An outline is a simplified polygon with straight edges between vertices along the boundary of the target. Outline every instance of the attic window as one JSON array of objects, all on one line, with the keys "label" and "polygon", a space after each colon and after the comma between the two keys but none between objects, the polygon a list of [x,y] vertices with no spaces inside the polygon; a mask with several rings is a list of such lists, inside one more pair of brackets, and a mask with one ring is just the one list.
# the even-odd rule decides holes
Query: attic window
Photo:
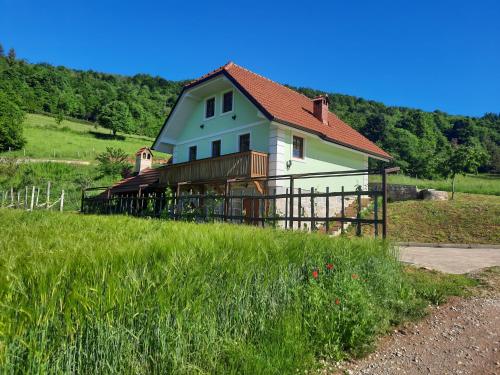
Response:
[{"label": "attic window", "polygon": [[215,97],[214,97],[207,99],[205,103],[205,117],[206,119],[211,118],[215,116]]},{"label": "attic window", "polygon": [[230,91],[223,94],[222,113],[224,113],[231,112],[233,109],[233,91]]},{"label": "attic window", "polygon": [[151,159],[151,154],[147,154],[147,158],[148,160]]},{"label": "attic window", "polygon": [[143,153],[142,156],[143,159],[146,159],[146,153]]}]

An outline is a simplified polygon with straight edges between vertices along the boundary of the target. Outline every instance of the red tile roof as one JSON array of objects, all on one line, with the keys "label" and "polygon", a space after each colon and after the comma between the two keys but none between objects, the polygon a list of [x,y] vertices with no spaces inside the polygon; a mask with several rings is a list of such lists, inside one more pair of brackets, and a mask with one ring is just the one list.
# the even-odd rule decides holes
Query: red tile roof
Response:
[{"label": "red tile roof", "polygon": [[328,126],[324,124],[313,115],[313,101],[306,96],[230,62],[225,65],[186,85],[185,89],[192,87],[217,75],[224,74],[271,120],[313,133],[328,141],[386,159],[393,158],[386,152],[338,118],[334,113],[329,112]]},{"label": "red tile roof", "polygon": [[[111,194],[121,193],[134,192],[138,191],[141,187],[148,187],[155,184],[159,182],[159,169],[146,168],[139,174],[123,179],[119,181],[110,188]],[[106,191],[101,195],[107,195],[107,189]]]}]

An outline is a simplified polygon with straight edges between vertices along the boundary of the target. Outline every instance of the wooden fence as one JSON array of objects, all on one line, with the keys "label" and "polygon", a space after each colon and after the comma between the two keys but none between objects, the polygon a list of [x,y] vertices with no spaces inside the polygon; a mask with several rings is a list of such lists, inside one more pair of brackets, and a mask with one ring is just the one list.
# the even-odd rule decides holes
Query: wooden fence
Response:
[{"label": "wooden fence", "polygon": [[[373,233],[376,237],[382,232],[383,237],[387,236],[387,174],[398,169],[362,170],[343,172],[312,173],[297,175],[274,176],[262,178],[235,179],[227,181],[225,192],[220,194],[202,194],[169,190],[159,193],[148,193],[138,196],[134,194],[114,196],[109,197],[104,194],[89,196],[92,192],[98,192],[98,189],[88,189],[82,193],[81,212],[103,214],[127,214],[137,216],[155,217],[176,220],[188,220],[198,222],[211,222],[218,221],[276,227],[287,229],[303,229],[331,234],[344,233],[348,226],[354,226],[357,235],[362,235],[362,225],[373,225]],[[345,190],[342,186],[337,192],[327,187],[324,191],[319,191],[312,187],[308,190],[294,188],[294,183],[300,179],[367,175],[382,174],[382,190],[369,190],[360,186],[356,189]],[[268,182],[289,179],[289,187],[281,191],[267,188],[264,194],[249,194],[232,191],[230,186],[236,182],[249,181]]]},{"label": "wooden fence", "polygon": [[57,209],[62,212],[64,208],[65,194],[64,190],[62,190],[61,195],[55,201],[51,201],[51,184],[49,181],[45,190],[36,186],[26,186],[24,189],[16,190],[12,187],[9,189],[4,191],[0,191],[0,207],[22,209],[29,211],[40,209],[51,210]]}]

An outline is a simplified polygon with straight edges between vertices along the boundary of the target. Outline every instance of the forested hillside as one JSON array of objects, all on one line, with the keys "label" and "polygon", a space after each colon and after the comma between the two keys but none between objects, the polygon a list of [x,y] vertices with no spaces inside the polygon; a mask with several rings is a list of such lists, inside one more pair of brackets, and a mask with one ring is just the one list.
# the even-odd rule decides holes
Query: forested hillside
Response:
[{"label": "forested hillside", "polygon": [[[46,112],[60,117],[67,116],[99,123],[115,131],[132,133],[154,137],[171,109],[184,83],[141,74],[130,77],[87,71],[79,71],[47,64],[31,64],[23,60],[17,59],[12,49],[6,57],[0,49],[0,91],[25,112]],[[394,156],[397,164],[409,175],[428,178],[450,174],[447,167],[455,146],[466,145],[479,153],[479,171],[500,173],[500,114],[489,113],[480,118],[451,115],[437,111],[431,113],[402,107],[392,107],[376,102],[341,94],[329,93],[331,109],[341,118]],[[309,97],[314,97],[322,92],[306,88],[295,88]]]}]

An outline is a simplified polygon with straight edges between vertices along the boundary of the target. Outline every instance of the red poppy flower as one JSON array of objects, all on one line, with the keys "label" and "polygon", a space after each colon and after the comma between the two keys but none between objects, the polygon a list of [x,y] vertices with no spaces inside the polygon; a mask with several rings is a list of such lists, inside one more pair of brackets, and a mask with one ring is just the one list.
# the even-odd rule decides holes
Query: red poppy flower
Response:
[{"label": "red poppy flower", "polygon": [[340,300],[338,298],[335,300],[335,304],[338,305],[340,304]]},{"label": "red poppy flower", "polygon": [[352,274],[352,279],[358,279],[358,275],[356,274]]},{"label": "red poppy flower", "polygon": [[315,269],[312,273],[313,278],[317,279],[319,275],[319,272],[316,270]]},{"label": "red poppy flower", "polygon": [[334,265],[330,263],[329,262],[326,266],[326,267],[328,270],[332,270],[334,267]]}]

